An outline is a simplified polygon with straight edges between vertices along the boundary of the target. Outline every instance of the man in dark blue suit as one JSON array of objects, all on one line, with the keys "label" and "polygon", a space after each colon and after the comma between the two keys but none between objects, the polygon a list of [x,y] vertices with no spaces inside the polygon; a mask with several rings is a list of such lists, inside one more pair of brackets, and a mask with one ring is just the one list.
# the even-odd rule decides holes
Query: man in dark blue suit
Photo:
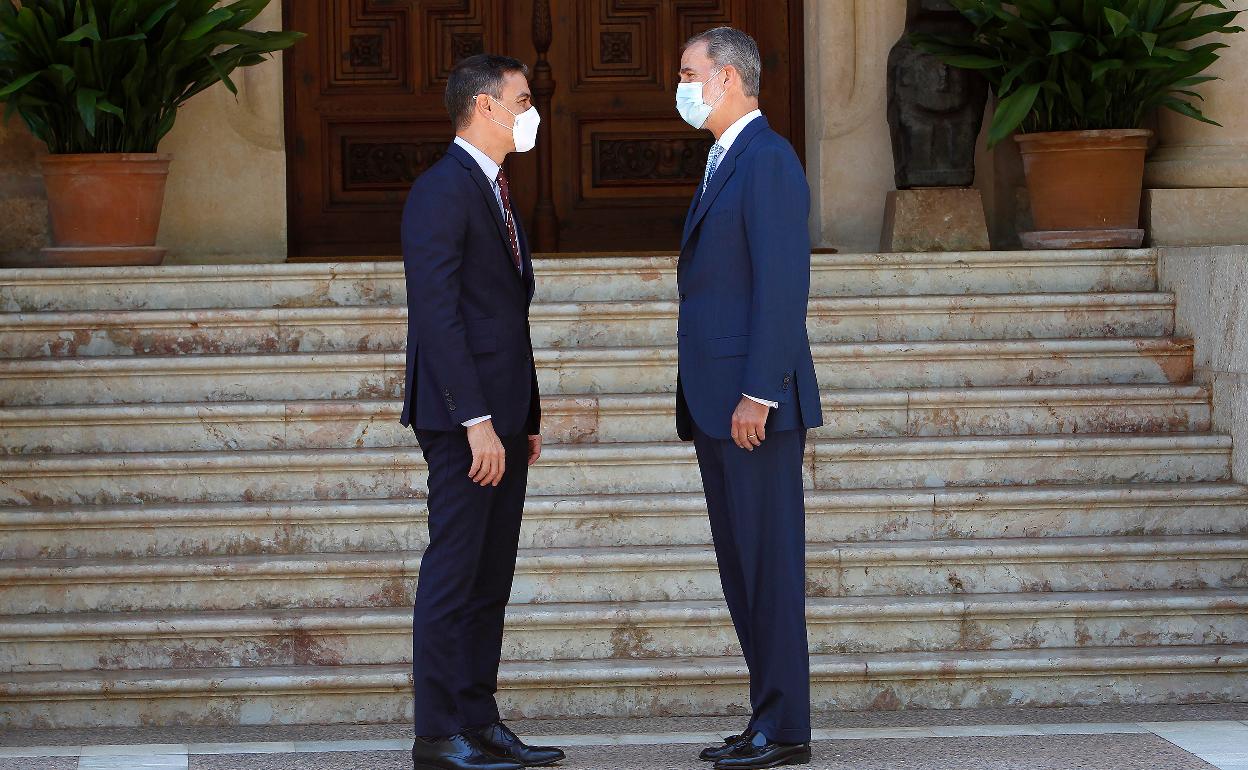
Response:
[{"label": "man in dark blue suit", "polygon": [[558,749],[527,746],[501,722],[495,700],[505,612],[513,579],[529,467],[541,456],[540,405],[528,319],[534,288],[533,266],[522,227],[511,205],[509,183],[501,167],[508,153],[532,149],[540,119],[531,104],[525,64],[507,57],[480,55],[465,59],[450,72],[445,101],[457,134],[446,154],[414,182],[403,214],[402,239],[409,313],[406,382],[401,422],[413,428],[428,465],[429,545],[422,559],[414,610],[413,666],[415,739],[412,754],[416,770],[507,770],[552,764],[565,756]]},{"label": "man in dark blue suit", "polygon": [[807,429],[822,425],[819,394],[806,328],[811,253],[808,230],[809,190],[801,163],[790,145],[770,128],[758,108],[760,59],[756,41],[737,29],[717,28],[691,38],[682,56],[677,106],[683,118],[696,128],[708,128],[715,137],[701,186],[690,208],[685,227],[678,272],[680,305],[677,428],[682,439],[695,441],[724,593],[750,673],[752,716],[745,732],[701,754],[720,770],[766,768],[810,762],[809,664],[805,620],[805,553],[803,459]]}]

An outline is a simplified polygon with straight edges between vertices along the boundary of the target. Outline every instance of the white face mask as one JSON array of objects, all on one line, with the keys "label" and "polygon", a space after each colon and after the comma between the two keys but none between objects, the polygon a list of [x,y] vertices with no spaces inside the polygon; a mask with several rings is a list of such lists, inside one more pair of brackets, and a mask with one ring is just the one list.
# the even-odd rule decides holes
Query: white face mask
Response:
[{"label": "white face mask", "polygon": [[[540,122],[540,116],[534,106],[518,115],[512,112],[500,102],[487,94],[487,97],[505,111],[515,117],[511,128],[516,152],[523,153],[530,151],[535,147],[538,129]],[[509,127],[490,117],[491,121],[505,128]]]},{"label": "white face mask", "polygon": [[[726,94],[726,88],[712,105],[705,103],[703,94],[705,82],[683,82],[678,85],[676,96],[676,104],[678,112],[685,121],[695,129],[702,129],[711,114]],[[710,74],[706,82],[708,82],[722,71],[722,67]]]}]

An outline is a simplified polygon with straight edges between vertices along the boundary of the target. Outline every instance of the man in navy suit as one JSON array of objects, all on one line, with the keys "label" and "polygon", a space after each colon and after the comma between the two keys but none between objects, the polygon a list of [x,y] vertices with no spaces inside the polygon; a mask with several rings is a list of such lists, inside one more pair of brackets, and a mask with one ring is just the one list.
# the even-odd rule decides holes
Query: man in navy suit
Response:
[{"label": "man in navy suit", "polygon": [[752,717],[744,733],[701,753],[720,770],[766,768],[810,762],[809,668],[805,616],[803,457],[807,430],[822,424],[819,393],[806,327],[811,252],[808,232],[809,190],[801,163],[790,145],[771,129],[759,109],[760,54],[754,39],[737,29],[717,28],[691,38],[683,51],[676,108],[693,127],[709,129],[715,136],[702,182],[691,205],[684,231],[678,273],[680,306],[677,426],[681,439],[694,441],[701,471],[723,590],[749,668]]},{"label": "man in navy suit", "polygon": [[507,770],[552,764],[565,756],[558,749],[527,746],[501,722],[495,700],[505,612],[512,585],[529,467],[541,457],[540,404],[528,319],[534,288],[533,266],[502,165],[508,153],[532,149],[540,119],[531,104],[525,64],[502,56],[478,55],[463,60],[450,72],[445,99],[457,136],[445,155],[414,182],[403,214],[402,239],[409,314],[406,379],[401,423],[413,429],[428,465],[429,544],[421,562],[413,619],[414,744],[412,754],[416,770]]}]

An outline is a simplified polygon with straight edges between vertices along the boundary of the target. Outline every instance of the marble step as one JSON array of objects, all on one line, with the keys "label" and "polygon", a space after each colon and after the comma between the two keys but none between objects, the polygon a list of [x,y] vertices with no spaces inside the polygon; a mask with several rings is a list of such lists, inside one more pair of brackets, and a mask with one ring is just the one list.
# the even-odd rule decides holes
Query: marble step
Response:
[{"label": "marble step", "polygon": [[[400,426],[401,400],[314,401],[0,407],[0,455],[91,452],[190,451],[417,446],[412,430]],[[811,434],[821,438],[1145,432],[1201,432],[1210,430],[1210,393],[1204,386],[1111,385],[903,390],[824,391],[821,398],[826,424]],[[574,397],[549,396],[543,399],[543,434],[549,443],[603,443],[663,440],[674,436],[674,396],[605,394]]]},{"label": "marble step", "polygon": [[[355,353],[126,357],[0,360],[0,406],[315,399],[361,400],[400,397],[406,362],[402,353]],[[822,388],[834,389],[1129,384],[1183,384],[1192,381],[1192,342],[1167,338],[1112,339],[823,344],[812,347]],[[677,352],[674,347],[634,348],[539,349],[534,353],[543,394],[662,393],[674,391],[677,375]]]},{"label": "marble step", "polygon": [[[237,307],[301,307],[406,304],[402,263],[372,263],[169,266],[157,268],[21,269],[0,270],[0,312]],[[812,296],[862,296],[1106,292],[1146,292],[1156,290],[1156,251],[1063,251],[813,255],[811,265]],[[554,257],[536,261],[537,301],[572,302],[619,300],[669,300],[675,297],[676,256]]]},{"label": "marble step", "polygon": [[[348,351],[403,351],[407,335],[407,308],[402,306],[60,312],[0,314],[0,358]],[[1161,337],[1173,334],[1174,295],[1162,293],[816,298],[809,305],[808,328],[812,342],[845,342],[1114,337]],[[533,306],[529,319],[535,347],[562,348],[668,345],[676,339],[678,302],[543,303]]]},{"label": "marble step", "polygon": [[[1248,683],[1248,645],[902,653],[811,656],[812,704],[818,710],[999,707],[1003,704],[1036,707],[1166,704],[1189,702],[1238,702]],[[168,724],[197,725],[402,723],[411,719],[410,667],[402,664],[369,666],[179,669],[106,672],[44,672],[13,674],[0,681],[0,721],[15,728],[58,728]],[[503,664],[500,671],[500,705],[505,719],[748,714],[747,671],[743,660],[728,657],[645,660],[557,661]]]},{"label": "marble step", "polygon": [[[822,544],[807,545],[807,592],[816,597],[881,596],[942,594],[1248,588],[1248,537],[1236,535],[1127,538],[1058,537]],[[222,557],[161,557],[142,559],[14,560],[0,563],[0,615],[51,613],[404,606],[413,600],[420,555],[418,551],[379,553],[270,555]],[[532,549],[520,552],[511,601],[521,603],[718,600],[722,596],[713,550],[708,545],[676,546]]]},{"label": "marble step", "polygon": [[[394,448],[0,456],[0,505],[89,504],[421,497],[426,489],[425,464],[419,448]],[[1062,436],[865,439],[820,440],[807,443],[806,487],[819,490],[1045,484],[1181,483],[1229,481],[1232,444],[1230,435],[1180,434],[1110,434]],[[550,445],[528,473],[528,491],[535,495],[558,495],[690,492],[702,489],[693,445],[685,443]]]},{"label": "marble step", "polygon": [[[1207,590],[885,597],[811,598],[807,604],[809,643],[813,654],[924,651],[1156,646],[1248,643],[1248,591]],[[0,617],[0,672],[63,670],[362,665],[410,662],[412,609],[401,607],[222,612],[85,614]],[[509,606],[503,656],[509,661],[736,656],[741,653],[728,611],[721,601],[521,605]]]},{"label": "marble step", "polygon": [[[1061,536],[1138,536],[1248,534],[1248,486],[1210,483],[1089,486],[1037,486],[894,490],[808,491],[806,533],[810,542],[841,542]],[[376,500],[43,506],[0,507],[0,559],[142,558],[156,556],[217,556],[422,550],[427,543],[426,510],[421,499]],[[526,504],[520,543],[522,548],[706,545],[711,542],[703,495],[700,491],[680,494],[530,496]]]}]

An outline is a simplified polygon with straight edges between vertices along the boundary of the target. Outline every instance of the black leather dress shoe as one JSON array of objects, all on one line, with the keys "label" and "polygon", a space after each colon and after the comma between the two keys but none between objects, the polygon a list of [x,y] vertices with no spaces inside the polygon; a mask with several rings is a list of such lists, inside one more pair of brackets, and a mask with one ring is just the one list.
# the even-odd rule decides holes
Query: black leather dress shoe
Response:
[{"label": "black leather dress shoe", "polygon": [[414,740],[412,755],[414,770],[522,770],[523,765],[515,761],[496,756],[486,752],[472,735],[462,733],[445,739],[429,740],[418,737]]},{"label": "black leather dress shoe", "polygon": [[808,764],[811,760],[811,751],[809,743],[797,744],[782,744],[756,738],[753,742],[740,742],[731,755],[718,760],[714,766],[714,770],[761,770],[783,766]]},{"label": "black leather dress shoe", "polygon": [[735,735],[727,737],[722,745],[714,746],[703,749],[699,756],[702,761],[714,762],[732,755],[738,746],[743,743],[748,743],[754,737],[754,731],[748,730],[740,735]]},{"label": "black leather dress shoe", "polygon": [[564,759],[565,755],[561,749],[550,747],[540,747],[527,745],[501,721],[474,731],[472,735],[485,750],[500,757],[518,762],[525,767],[540,767],[552,765]]}]

